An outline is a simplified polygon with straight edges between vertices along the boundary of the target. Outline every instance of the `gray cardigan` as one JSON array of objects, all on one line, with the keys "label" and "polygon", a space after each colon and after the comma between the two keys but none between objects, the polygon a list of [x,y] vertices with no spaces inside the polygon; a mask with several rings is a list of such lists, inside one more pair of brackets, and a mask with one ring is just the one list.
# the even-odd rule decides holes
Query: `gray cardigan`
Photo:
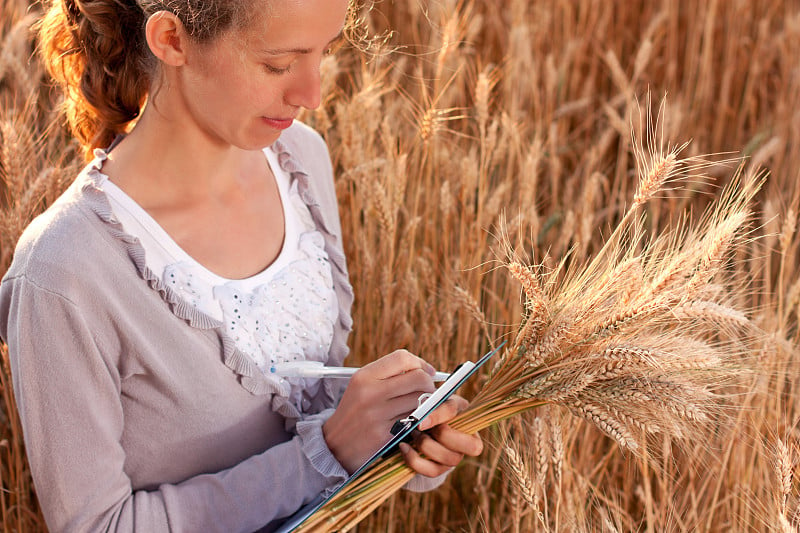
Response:
[{"label": "gray cardigan", "polygon": [[[116,222],[102,187],[105,177],[97,170],[104,155],[101,151],[57,202],[31,224],[18,243],[13,264],[0,285],[0,337],[9,343],[13,382],[35,486],[49,527],[52,531],[253,531],[266,526],[267,531],[304,503],[341,482],[346,475],[325,444],[320,428],[341,393],[333,383],[325,383],[316,397],[310,399],[314,415],[302,415],[273,392],[273,386],[225,334],[221,323],[195,310],[166,286],[145,264],[143,247]],[[340,307],[328,364],[340,365],[348,352],[346,341],[351,325],[352,290],[348,281],[330,161],[323,139],[309,128],[297,122],[275,144],[281,166],[299,183],[300,193],[325,241]]]}]

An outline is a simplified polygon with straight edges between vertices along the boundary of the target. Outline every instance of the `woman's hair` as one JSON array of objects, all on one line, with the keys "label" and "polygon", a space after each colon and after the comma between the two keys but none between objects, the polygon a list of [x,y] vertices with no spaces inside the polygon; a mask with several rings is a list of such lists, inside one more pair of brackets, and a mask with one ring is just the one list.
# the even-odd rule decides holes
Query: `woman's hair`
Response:
[{"label": "woman's hair", "polygon": [[64,91],[64,106],[69,127],[85,148],[88,159],[94,148],[108,146],[140,113],[155,73],[157,63],[145,40],[145,24],[150,15],[160,11],[172,12],[181,21],[189,35],[199,42],[207,42],[235,24],[243,24],[245,10],[242,5],[246,0],[51,0],[46,13],[38,25],[39,44],[45,66]]}]

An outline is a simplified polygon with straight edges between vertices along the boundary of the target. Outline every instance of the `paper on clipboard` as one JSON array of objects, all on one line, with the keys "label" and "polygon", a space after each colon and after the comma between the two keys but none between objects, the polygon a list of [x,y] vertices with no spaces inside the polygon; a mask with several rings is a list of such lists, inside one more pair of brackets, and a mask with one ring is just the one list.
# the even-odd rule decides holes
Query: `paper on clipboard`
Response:
[{"label": "paper on clipboard", "polygon": [[445,401],[470,377],[482,367],[484,363],[504,345],[505,341],[494,349],[489,351],[475,363],[469,362],[462,363],[437,390],[420,403],[419,407],[407,417],[397,421],[391,429],[392,437],[361,466],[340,485],[334,492],[324,499],[321,497],[302,508],[279,527],[276,533],[288,533],[297,528],[343,489],[356,479],[378,460],[394,451],[400,442],[406,440],[425,418]]}]

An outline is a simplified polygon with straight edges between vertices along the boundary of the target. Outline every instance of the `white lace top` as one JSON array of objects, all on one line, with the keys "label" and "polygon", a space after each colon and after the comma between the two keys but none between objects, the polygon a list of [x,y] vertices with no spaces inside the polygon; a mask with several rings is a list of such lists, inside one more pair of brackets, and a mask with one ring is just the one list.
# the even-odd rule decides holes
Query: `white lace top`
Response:
[{"label": "white lace top", "polygon": [[304,392],[309,396],[316,394],[320,383],[317,379],[281,378],[270,374],[270,367],[277,363],[302,360],[327,361],[338,309],[330,268],[322,236],[316,229],[308,209],[298,194],[297,185],[279,165],[275,153],[268,147],[264,152],[277,181],[284,210],[285,226],[284,244],[276,260],[264,270],[248,278],[234,280],[221,277],[205,268],[185,252],[143,208],[109,180],[102,185],[113,210],[126,232],[138,238],[145,251],[147,266],[197,309],[223,323],[228,334],[242,352],[246,353],[267,376],[278,383],[283,394],[302,413],[309,407]]}]

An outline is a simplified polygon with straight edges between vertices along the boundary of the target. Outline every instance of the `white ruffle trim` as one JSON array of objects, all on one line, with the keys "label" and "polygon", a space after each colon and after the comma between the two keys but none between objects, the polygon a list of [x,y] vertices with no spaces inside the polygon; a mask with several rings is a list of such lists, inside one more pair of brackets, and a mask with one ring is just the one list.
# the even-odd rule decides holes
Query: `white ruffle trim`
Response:
[{"label": "white ruffle trim", "polygon": [[[270,368],[277,363],[301,361],[305,360],[327,362],[338,309],[331,273],[322,235],[315,230],[304,232],[299,238],[297,258],[264,283],[249,290],[238,280],[231,280],[215,286],[208,281],[203,267],[195,262],[185,261],[166,266],[163,278],[181,297],[199,309],[208,309],[215,305],[221,308],[226,333],[235,343],[237,348],[252,358],[260,371],[277,386],[278,394],[285,396],[302,414],[311,406],[307,398],[315,396],[319,389],[319,379],[281,378],[270,373]],[[303,212],[308,210],[301,203]]]}]

